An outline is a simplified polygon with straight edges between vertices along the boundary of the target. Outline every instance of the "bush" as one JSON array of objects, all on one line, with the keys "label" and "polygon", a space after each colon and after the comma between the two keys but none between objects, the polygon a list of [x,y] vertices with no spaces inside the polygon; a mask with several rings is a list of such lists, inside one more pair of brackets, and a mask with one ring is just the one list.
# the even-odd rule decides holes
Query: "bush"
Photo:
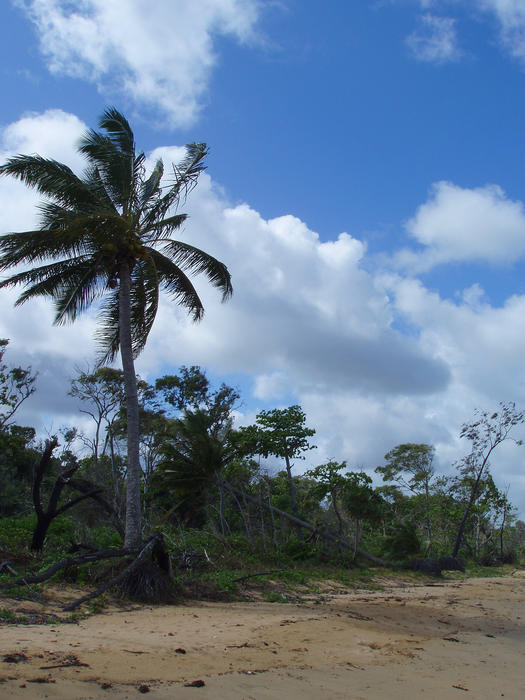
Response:
[{"label": "bush", "polygon": [[506,564],[515,564],[518,560],[518,556],[516,550],[507,550],[502,553],[490,552],[486,553],[480,557],[479,562],[482,566],[498,566]]},{"label": "bush", "polygon": [[382,549],[383,553],[387,558],[391,558],[397,560],[404,560],[421,553],[421,543],[417,533],[416,528],[413,523],[409,522],[398,523],[392,534],[386,537]]},{"label": "bush", "polygon": [[20,518],[8,518],[0,519],[0,548],[5,551],[15,554],[28,549],[36,523],[36,516],[32,515]]},{"label": "bush", "polygon": [[311,542],[299,539],[294,533],[283,546],[283,553],[288,556],[293,560],[305,560],[314,558],[318,555],[318,551],[315,545]]}]

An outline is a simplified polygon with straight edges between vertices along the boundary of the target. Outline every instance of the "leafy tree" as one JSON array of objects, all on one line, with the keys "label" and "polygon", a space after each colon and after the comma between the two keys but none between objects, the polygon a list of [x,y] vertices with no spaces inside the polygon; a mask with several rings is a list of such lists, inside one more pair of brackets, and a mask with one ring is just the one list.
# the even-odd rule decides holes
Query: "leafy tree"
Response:
[{"label": "leafy tree", "polygon": [[115,462],[114,455],[115,424],[122,410],[125,399],[123,371],[108,367],[100,367],[94,371],[82,371],[72,380],[69,394],[83,403],[81,412],[91,417],[95,424],[95,432],[93,438],[82,438],[92,451],[95,474],[99,478],[98,469],[99,457],[110,451],[113,467]]},{"label": "leafy tree", "polygon": [[22,514],[26,514],[32,510],[31,499],[32,472],[34,463],[39,459],[37,453],[33,446],[35,432],[34,428],[9,425],[0,430],[0,517],[14,517]]},{"label": "leafy tree", "polygon": [[[239,428],[239,438],[246,455],[260,455],[266,458],[270,455],[284,459],[286,468],[292,511],[296,518],[299,518],[296,490],[292,474],[292,459],[304,459],[303,452],[316,448],[308,442],[308,438],[315,434],[315,430],[305,426],[306,416],[300,405],[294,405],[284,409],[276,409],[259,412],[256,417],[256,425]],[[298,536],[300,536],[300,528],[298,528]]]},{"label": "leafy tree", "polygon": [[9,367],[3,361],[6,349],[9,343],[8,339],[0,339],[0,429],[6,426],[12,418],[23,402],[33,394],[35,390],[35,383],[37,375],[32,373],[31,367],[27,368],[15,367]]},{"label": "leafy tree", "polygon": [[155,390],[161,393],[165,402],[181,414],[184,410],[197,411],[203,411],[209,415],[211,420],[211,430],[220,431],[231,421],[231,413],[240,396],[237,390],[222,383],[219,388],[213,391],[211,390],[210,383],[204,371],[198,366],[185,367],[181,366],[178,375],[166,375],[155,380]]},{"label": "leafy tree", "polygon": [[17,426],[13,422],[15,414],[22,404],[26,400],[34,393],[37,375],[33,373],[31,368],[11,367],[3,361],[9,343],[8,339],[0,339],[0,482],[3,486],[0,490],[0,516],[12,516],[30,506],[31,471],[36,455],[31,446],[35,433],[33,428]]},{"label": "leafy tree", "polygon": [[362,521],[367,521],[373,523],[377,522],[381,519],[382,505],[382,499],[372,486],[372,480],[365,472],[350,472],[345,475],[345,482],[342,491],[342,501],[345,509],[354,520],[354,559],[357,557]]},{"label": "leafy tree", "polygon": [[345,484],[345,476],[339,473],[346,468],[346,461],[339,463],[330,460],[328,463],[320,465],[313,469],[306,472],[306,475],[316,480],[317,484],[313,487],[314,491],[321,500],[329,496],[332,508],[338,523],[338,534],[341,538],[343,531],[343,520],[339,503],[342,490]]},{"label": "leafy tree", "polygon": [[491,414],[485,411],[477,411],[474,420],[463,425],[460,434],[460,438],[465,438],[471,442],[471,451],[456,464],[459,474],[459,479],[468,480],[469,487],[462,517],[457,530],[453,552],[453,556],[457,556],[462,543],[468,519],[472,509],[480,493],[484,478],[487,474],[490,458],[496,448],[504,442],[510,440],[519,446],[523,442],[514,438],[510,433],[519,425],[525,423],[525,411],[518,410],[513,402],[500,403],[500,409]]},{"label": "leafy tree", "polygon": [[0,287],[21,285],[25,287],[16,305],[38,296],[50,297],[56,305],[55,324],[73,321],[96,300],[101,300],[99,337],[104,361],[111,361],[120,349],[124,375],[127,416],[127,472],[126,547],[136,547],[141,540],[139,430],[139,412],[134,359],[144,347],[156,315],[160,288],[164,290],[198,320],[203,315],[203,305],[187,273],[204,273],[225,299],[232,293],[230,274],[224,264],[190,244],[172,239],[171,235],[184,223],[187,215],[176,213],[178,205],[195,185],[204,167],[206,144],[194,143],[187,146],[186,156],[178,166],[173,166],[171,182],[162,185],[163,163],[159,159],[150,174],[146,174],[144,152],[137,153],[133,132],[125,117],[113,108],[107,108],[99,122],[100,131],[89,130],[80,142],[79,151],[87,160],[87,169],[81,179],[65,165],[37,155],[18,155],[0,166],[0,174],[13,176],[36,190],[47,199],[41,205],[41,226],[39,230],[0,236],[0,272],[23,265],[30,267],[2,281]]},{"label": "leafy tree", "polygon": [[386,465],[377,467],[375,471],[382,475],[384,481],[390,482],[394,481],[409,492],[415,495],[422,495],[424,502],[424,517],[426,532],[430,545],[432,538],[432,532],[430,512],[430,488],[434,473],[433,461],[435,454],[435,450],[433,446],[425,444],[404,443],[394,448],[385,455]]}]

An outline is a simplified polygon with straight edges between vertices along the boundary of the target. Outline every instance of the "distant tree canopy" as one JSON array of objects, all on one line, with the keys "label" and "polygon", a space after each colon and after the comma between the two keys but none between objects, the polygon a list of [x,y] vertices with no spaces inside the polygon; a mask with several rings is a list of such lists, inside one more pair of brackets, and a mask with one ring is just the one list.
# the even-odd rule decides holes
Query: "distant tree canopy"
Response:
[{"label": "distant tree canopy", "polygon": [[[497,488],[488,462],[496,459],[498,445],[512,440],[519,450],[522,442],[514,436],[525,417],[513,404],[502,404],[496,412],[479,412],[460,431],[470,448],[450,476],[437,473],[432,445],[405,442],[392,448],[376,471],[384,483],[375,485],[370,474],[333,459],[312,466],[315,430],[308,426],[306,415],[300,405],[258,412],[254,424],[234,429],[234,416],[241,397],[236,389],[223,384],[215,387],[201,367],[181,367],[177,374],[161,376],[150,383],[135,377],[142,429],[140,437],[140,495],[145,535],[160,529],[181,538],[196,530],[241,542],[275,557],[308,558],[352,566],[364,556],[376,561],[409,562],[411,558],[457,554],[482,562],[509,561],[525,548],[525,525],[516,519],[508,490]],[[1,412],[9,418],[0,425],[0,523],[36,513],[31,545],[42,550],[66,520],[76,531],[74,538],[87,543],[109,531],[120,542],[125,512],[127,456],[127,414],[123,371],[105,367],[81,371],[72,379],[71,395],[79,401],[79,410],[91,419],[92,427],[85,434],[74,427],[43,444],[36,442],[34,429],[16,425],[16,408],[36,390],[35,377],[30,369],[11,369],[5,359],[6,341],[0,357]],[[300,474],[293,464],[308,456],[310,467]]]}]

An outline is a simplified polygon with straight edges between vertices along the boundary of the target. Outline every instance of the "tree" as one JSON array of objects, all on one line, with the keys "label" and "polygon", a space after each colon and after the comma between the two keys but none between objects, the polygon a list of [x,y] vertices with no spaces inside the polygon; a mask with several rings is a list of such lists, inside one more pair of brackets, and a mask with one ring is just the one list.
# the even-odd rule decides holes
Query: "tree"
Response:
[{"label": "tree", "polygon": [[229,425],[219,432],[213,430],[213,418],[203,410],[198,409],[194,411],[186,410],[182,418],[173,421],[172,438],[165,440],[162,446],[162,457],[156,474],[157,482],[162,490],[167,490],[176,497],[175,508],[186,524],[203,525],[203,512],[207,499],[207,492],[211,485],[217,484],[220,498],[219,511],[221,526],[224,533],[223,492],[221,471],[235,455],[235,450],[229,442]]},{"label": "tree", "polygon": [[[39,462],[35,467],[32,491],[33,503],[37,519],[30,547],[34,551],[42,550],[49,527],[54,519],[63,514],[80,503],[89,499],[97,501],[109,514],[114,515],[114,511],[104,498],[103,489],[97,485],[85,480],[72,479],[79,468],[79,462],[70,450],[66,449],[59,460],[53,460],[53,452],[58,445],[57,437],[55,436],[45,442],[45,449]],[[42,494],[42,489],[44,477],[47,471],[53,472],[53,466],[57,467],[56,462],[58,462],[58,475],[51,477],[52,486],[49,493],[47,505],[44,509]],[[61,503],[62,493],[66,487],[70,487],[81,494],[64,503]],[[69,431],[65,433],[66,441],[74,437],[74,431]]]},{"label": "tree", "polygon": [[[294,405],[284,409],[274,409],[270,411],[260,411],[256,417],[256,425],[244,427],[238,431],[246,455],[260,455],[266,457],[270,455],[284,459],[288,481],[292,511],[295,517],[299,518],[299,512],[295,486],[292,475],[292,459],[304,459],[303,452],[316,448],[308,443],[308,438],[315,434],[315,430],[305,427],[306,416],[300,405]],[[298,535],[300,537],[300,527],[297,527]]]},{"label": "tree", "polygon": [[424,515],[426,532],[430,546],[432,539],[432,531],[430,513],[430,486],[434,474],[433,461],[435,454],[435,450],[433,446],[426,444],[405,443],[394,448],[385,455],[386,464],[376,468],[376,472],[381,474],[384,481],[394,481],[414,495],[422,495],[424,502]]},{"label": "tree", "polygon": [[339,473],[348,467],[346,461],[339,463],[330,460],[328,463],[320,465],[313,469],[306,472],[305,475],[317,480],[316,486],[312,487],[313,491],[321,500],[330,495],[330,502],[338,523],[338,535],[341,539],[343,532],[343,521],[339,505],[340,495],[345,483],[345,476]]},{"label": "tree", "polygon": [[35,383],[37,375],[33,373],[31,368],[11,367],[3,361],[9,340],[0,338],[0,482],[2,486],[0,493],[0,516],[13,515],[24,505],[28,505],[31,483],[31,470],[35,455],[30,447],[35,435],[35,429],[16,425],[12,422],[15,414],[25,400],[35,392]]},{"label": "tree", "polygon": [[9,368],[3,361],[4,355],[9,342],[7,339],[0,339],[0,429],[4,428],[12,418],[23,402],[33,394],[35,390],[35,383],[37,375],[32,373],[31,367],[26,368],[18,367],[13,367]]},{"label": "tree", "polygon": [[108,108],[101,117],[98,131],[88,130],[79,144],[79,151],[87,160],[87,171],[79,178],[67,165],[36,155],[18,155],[0,166],[0,174],[13,176],[36,190],[47,199],[41,205],[41,227],[37,230],[0,236],[0,272],[23,265],[29,268],[2,281],[0,288],[21,285],[26,287],[15,304],[21,304],[37,296],[51,297],[56,307],[55,325],[72,322],[95,301],[99,301],[100,328],[98,333],[103,361],[111,361],[120,350],[125,386],[127,421],[127,456],[126,547],[137,547],[141,541],[139,432],[139,412],[134,359],[144,347],[156,315],[160,289],[164,290],[198,320],[203,316],[203,305],[187,273],[202,273],[221,291],[224,300],[232,294],[230,274],[224,264],[196,247],[170,237],[185,222],[186,215],[177,213],[178,206],[196,184],[208,152],[205,143],[191,143],[186,148],[186,156],[173,170],[170,183],[162,183],[164,165],[159,159],[150,174],[146,173],[144,152],[137,153],[133,132],[125,117],[113,108]]},{"label": "tree", "polygon": [[495,449],[504,441],[511,440],[517,445],[521,445],[523,440],[516,440],[511,434],[512,430],[518,425],[525,423],[525,411],[517,410],[514,402],[500,403],[500,409],[491,414],[485,411],[477,411],[474,420],[463,425],[459,437],[465,438],[471,442],[471,452],[461,459],[456,465],[460,475],[460,480],[467,481],[469,485],[468,493],[462,518],[459,524],[453,550],[453,557],[457,556],[461,546],[468,518],[473,507],[480,493],[483,480],[487,475],[489,464],[489,460]]},{"label": "tree", "polygon": [[344,477],[345,481],[342,491],[342,501],[346,510],[354,520],[354,561],[357,556],[361,525],[363,520],[373,522],[380,520],[382,508],[382,499],[372,487],[372,480],[365,472],[347,472]]},{"label": "tree", "polygon": [[231,421],[231,413],[240,397],[237,390],[223,383],[213,392],[210,387],[210,383],[204,371],[198,366],[185,367],[181,365],[178,375],[165,375],[155,381],[155,388],[163,397],[165,403],[174,408],[182,415],[186,410],[197,412],[203,410],[210,418],[210,429],[215,432],[221,432]]},{"label": "tree", "polygon": [[[92,438],[82,437],[83,442],[91,449],[94,473],[96,477],[100,478],[98,467],[100,457],[110,450],[112,466],[114,468],[114,446],[115,423],[121,411],[125,400],[123,371],[108,367],[100,367],[94,371],[79,371],[77,375],[71,382],[71,388],[69,395],[82,401],[85,407],[79,410],[91,417],[95,424],[95,432]],[[104,440],[102,433],[105,429],[105,435]],[[113,470],[113,480],[115,475]]]}]

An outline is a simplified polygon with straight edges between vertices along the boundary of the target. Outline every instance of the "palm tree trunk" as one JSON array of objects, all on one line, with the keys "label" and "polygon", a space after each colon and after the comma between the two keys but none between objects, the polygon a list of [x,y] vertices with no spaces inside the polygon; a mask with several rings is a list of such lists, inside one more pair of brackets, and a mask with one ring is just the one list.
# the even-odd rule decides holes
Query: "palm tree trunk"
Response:
[{"label": "palm tree trunk", "polygon": [[139,547],[142,541],[141,524],[140,480],[139,437],[139,410],[136,378],[132,348],[131,325],[131,276],[128,262],[122,262],[119,271],[119,319],[120,349],[122,362],[126,399],[127,423],[127,452],[126,505],[125,537],[124,546],[131,549]]}]

